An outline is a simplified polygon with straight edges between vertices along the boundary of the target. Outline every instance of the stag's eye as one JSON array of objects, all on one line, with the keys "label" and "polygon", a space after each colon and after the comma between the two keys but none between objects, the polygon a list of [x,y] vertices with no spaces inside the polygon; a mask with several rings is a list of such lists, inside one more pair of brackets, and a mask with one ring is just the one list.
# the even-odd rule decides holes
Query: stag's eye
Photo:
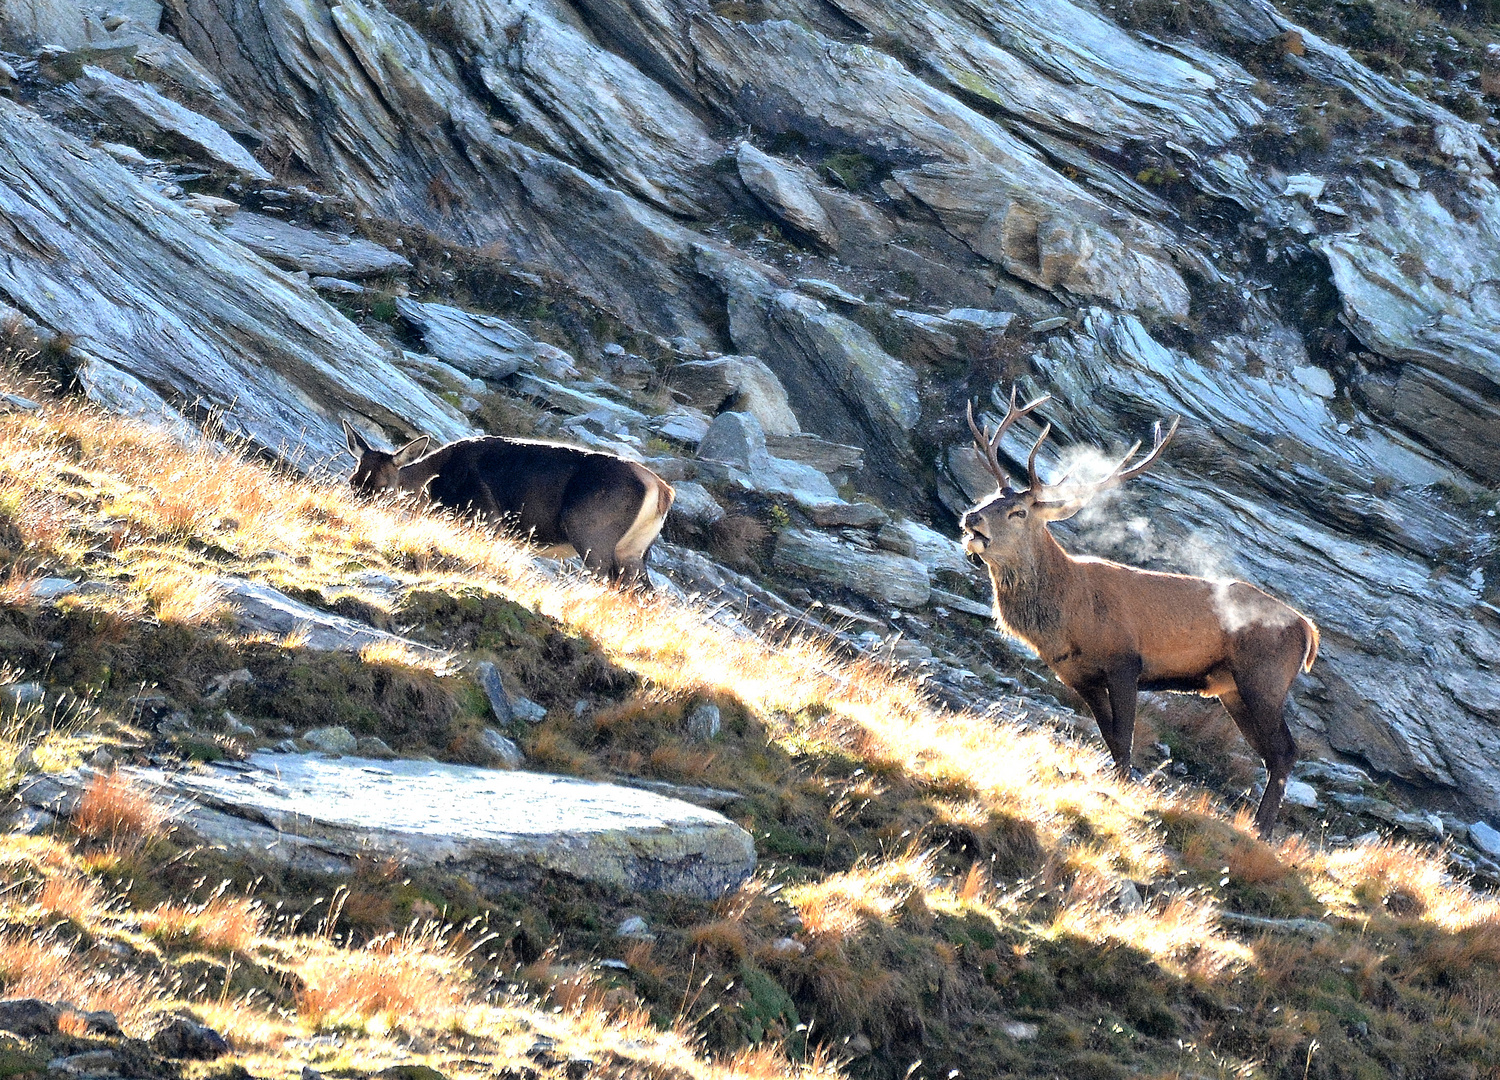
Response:
[{"label": "stag's eye", "polygon": [[1010,511],[1008,517],[1012,520],[1017,520],[1024,519],[1027,515],[1027,510],[1024,508],[1017,508]]}]

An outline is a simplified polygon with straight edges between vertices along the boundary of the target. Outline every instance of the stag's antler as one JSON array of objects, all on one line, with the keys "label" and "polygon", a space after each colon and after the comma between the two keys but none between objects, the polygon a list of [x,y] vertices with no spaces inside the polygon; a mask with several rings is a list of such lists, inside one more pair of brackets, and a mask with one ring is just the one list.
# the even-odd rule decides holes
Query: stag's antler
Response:
[{"label": "stag's antler", "polygon": [[[1044,395],[1019,408],[1016,403],[1018,388],[1013,386],[1007,413],[992,437],[975,422],[972,400],[968,404],[968,423],[974,437],[977,449],[984,455],[987,467],[1001,485],[1007,489],[1010,485],[1010,477],[997,459],[998,446],[1004,434],[1015,421],[1025,416],[1050,399],[1050,395]],[[1034,465],[1038,449],[1050,431],[1051,425],[1047,424],[1033,447],[1028,460],[1028,477],[1033,487],[1039,486]]]},{"label": "stag's antler", "polygon": [[[1038,505],[1050,509],[1067,510],[1066,514],[1055,515],[1053,520],[1061,520],[1075,513],[1100,493],[1142,474],[1154,464],[1178,429],[1180,415],[1172,418],[1170,426],[1163,435],[1161,420],[1155,423],[1153,429],[1153,447],[1146,457],[1132,467],[1127,467],[1142,445],[1140,441],[1136,442],[1105,478],[1083,485],[1063,499],[1042,503],[1043,488],[1033,481],[1033,489],[1039,496]],[[1045,486],[1057,493],[1067,481],[1066,476],[1055,484]]]}]

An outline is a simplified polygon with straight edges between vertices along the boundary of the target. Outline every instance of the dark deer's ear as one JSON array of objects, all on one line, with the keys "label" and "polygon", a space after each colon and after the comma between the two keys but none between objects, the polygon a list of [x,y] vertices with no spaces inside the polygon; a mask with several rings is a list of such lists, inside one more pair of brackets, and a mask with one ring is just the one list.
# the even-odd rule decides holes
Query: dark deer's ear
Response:
[{"label": "dark deer's ear", "polygon": [[346,439],[346,445],[349,451],[357,460],[372,449],[369,444],[347,420],[342,420],[342,426]]},{"label": "dark deer's ear", "polygon": [[425,452],[430,439],[429,435],[422,435],[415,439],[398,450],[394,455],[393,462],[397,467],[402,467],[422,456]]}]

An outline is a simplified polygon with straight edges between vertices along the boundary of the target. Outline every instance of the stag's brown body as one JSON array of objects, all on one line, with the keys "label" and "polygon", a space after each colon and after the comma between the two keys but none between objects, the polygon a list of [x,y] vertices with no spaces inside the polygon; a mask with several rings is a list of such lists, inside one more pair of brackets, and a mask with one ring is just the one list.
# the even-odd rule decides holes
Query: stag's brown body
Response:
[{"label": "stag's brown body", "polygon": [[579,554],[591,570],[615,583],[638,584],[645,581],[644,557],[657,538],[674,498],[673,488],[645,466],[613,455],[559,443],[488,436],[457,441],[421,456],[428,440],[423,436],[392,454],[376,450],[345,422],[346,441],[357,462],[350,484],[362,494],[390,490],[412,493],[426,501],[477,517],[488,524],[507,528],[536,543],[556,558]]},{"label": "stag's brown body", "polygon": [[1105,480],[1072,488],[1040,483],[1034,459],[1050,428],[1043,430],[1028,459],[1029,489],[1016,492],[998,462],[996,450],[1006,428],[1047,399],[1017,409],[1013,392],[1009,412],[992,438],[973,424],[977,444],[1002,487],[964,516],[965,547],[985,563],[993,586],[997,617],[1004,628],[1033,647],[1058,677],[1086,701],[1120,770],[1129,773],[1138,690],[1169,690],[1218,697],[1267,768],[1269,780],[1255,819],[1262,834],[1269,837],[1298,748],[1283,717],[1285,698],[1298,671],[1310,669],[1318,648],[1318,629],[1307,617],[1248,583],[1149,571],[1097,558],[1070,556],[1051,535],[1046,524],[1075,514],[1098,491],[1140,474],[1153,463],[1177,428],[1161,437],[1145,460],[1127,471],[1138,444]]}]

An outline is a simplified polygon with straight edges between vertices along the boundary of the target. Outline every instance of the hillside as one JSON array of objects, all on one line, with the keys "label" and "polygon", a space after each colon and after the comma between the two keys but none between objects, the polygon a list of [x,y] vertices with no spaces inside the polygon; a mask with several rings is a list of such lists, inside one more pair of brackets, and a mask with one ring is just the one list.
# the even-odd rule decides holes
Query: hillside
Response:
[{"label": "hillside", "polygon": [[[1253,838],[1246,810],[1162,774],[1122,787],[1087,734],[1076,738],[1061,713],[1011,698],[979,712],[943,709],[886,659],[852,659],[805,633],[760,637],[698,601],[621,596],[454,522],[353,500],[342,487],[301,480],[212,445],[182,446],[164,434],[66,400],[0,414],[7,720],[6,783],[91,762],[98,776],[65,822],[23,816],[6,836],[0,974],[6,993],[114,1012],[127,1039],[90,1034],[83,1018],[5,1050],[13,1064],[109,1048],[123,1073],[296,1076],[305,1063],[332,1077],[424,1063],[450,1077],[595,1070],[614,1076],[952,1076],[1474,1076],[1500,1065],[1490,990],[1500,972],[1500,904],[1451,878],[1438,851],[1380,839],[1326,843],[1316,815],[1288,808],[1297,831],[1273,847]],[[408,756],[493,763],[477,735],[492,719],[471,665],[493,661],[514,695],[533,695],[547,716],[509,728],[534,768],[721,787],[739,793],[726,811],[754,835],[760,868],[743,887],[715,901],[621,891],[550,873],[521,892],[478,892],[461,867],[413,872],[387,859],[356,861],[349,876],[328,877],[205,845],[111,769],[134,763],[207,770],[336,719]],[[384,647],[337,653],[239,627],[218,583],[241,576],[438,647],[438,656]],[[233,1046],[213,1064],[165,1065],[138,1041],[159,1011],[186,1007]],[[705,701],[718,705],[723,728],[705,742],[685,718]],[[382,596],[354,583],[375,572],[400,583]],[[614,928],[638,915],[654,937],[619,938]]]},{"label": "hillside", "polygon": [[[1500,351],[1500,8],[1486,0],[255,0],[114,0],[104,6],[0,0],[0,783],[0,986],[55,1005],[1,1007],[0,1075],[299,1076],[652,1076],[1464,1077],[1500,1074],[1494,1027],[1500,873]],[[1307,612],[1323,631],[1318,664],[1294,685],[1287,716],[1304,753],[1273,846],[1253,839],[1243,817],[1264,774],[1215,701],[1144,695],[1131,786],[1110,776],[1081,702],[991,622],[989,587],[955,542],[959,514],[992,487],[962,419],[969,401],[992,426],[1012,389],[1052,398],[1001,449],[1010,469],[1045,423],[1042,478],[1093,473],[1168,416],[1182,427],[1154,469],[1056,529],[1067,548],[1159,569],[1244,578]],[[646,596],[623,596],[463,524],[349,496],[343,423],[379,447],[489,433],[555,438],[641,460],[677,488]]]}]

